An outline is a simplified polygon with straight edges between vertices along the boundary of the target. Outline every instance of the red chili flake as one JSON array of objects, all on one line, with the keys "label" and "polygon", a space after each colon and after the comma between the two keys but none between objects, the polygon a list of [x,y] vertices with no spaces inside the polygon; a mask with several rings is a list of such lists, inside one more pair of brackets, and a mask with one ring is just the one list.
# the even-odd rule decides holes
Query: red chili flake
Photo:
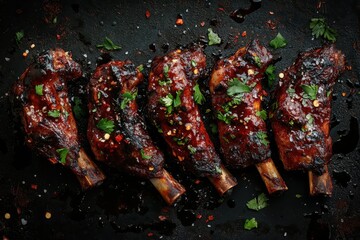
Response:
[{"label": "red chili flake", "polygon": [[56,37],[57,40],[60,40],[61,39],[61,35],[57,34]]},{"label": "red chili flake", "polygon": [[213,215],[209,215],[207,218],[206,223],[207,223],[214,220],[214,216]]},{"label": "red chili flake", "polygon": [[201,214],[197,214],[196,217],[197,219],[201,219],[202,217],[202,215]]},{"label": "red chili flake", "polygon": [[349,66],[346,66],[346,69],[350,71],[352,70],[352,66],[351,65],[347,65]]},{"label": "red chili flake", "polygon": [[198,179],[196,179],[194,183],[196,184],[200,184],[201,181]]},{"label": "red chili flake", "polygon": [[166,216],[162,215],[158,216],[159,220],[162,221],[166,220],[168,218]]},{"label": "red chili flake", "polygon": [[242,37],[246,37],[247,36],[247,32],[245,31],[243,31],[241,35]]},{"label": "red chili flake", "polygon": [[115,139],[118,143],[122,141],[121,140],[123,139],[123,136],[120,134],[119,133],[116,137],[115,135]]},{"label": "red chili flake", "polygon": [[201,27],[204,27],[205,26],[205,22],[203,20],[200,24]]},{"label": "red chili flake", "polygon": [[268,27],[272,30],[276,29],[276,23],[271,20],[268,20],[267,23]]},{"label": "red chili flake", "polygon": [[218,11],[220,11],[224,12],[224,8],[220,7],[219,6]]},{"label": "red chili flake", "polygon": [[52,164],[54,164],[58,163],[58,160],[55,158],[51,158],[49,159]]},{"label": "red chili flake", "polygon": [[148,10],[146,10],[145,15],[146,18],[149,19],[151,15],[150,11]]},{"label": "red chili flake", "polygon": [[38,186],[39,185],[33,184],[31,184],[31,189],[36,190],[37,190]]},{"label": "red chili flake", "polygon": [[176,25],[179,25],[177,26],[182,25],[184,24],[184,22],[182,18],[178,18],[176,21]]},{"label": "red chili flake", "polygon": [[149,237],[151,237],[155,234],[151,232],[150,232],[146,235]]}]

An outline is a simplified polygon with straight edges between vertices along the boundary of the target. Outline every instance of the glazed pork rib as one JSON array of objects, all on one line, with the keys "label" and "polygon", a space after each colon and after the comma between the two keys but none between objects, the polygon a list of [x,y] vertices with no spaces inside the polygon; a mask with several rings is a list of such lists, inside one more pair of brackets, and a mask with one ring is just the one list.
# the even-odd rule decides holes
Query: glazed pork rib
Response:
[{"label": "glazed pork rib", "polygon": [[287,186],[278,172],[271,158],[271,153],[269,143],[267,139],[267,130],[265,120],[267,114],[261,107],[262,98],[267,93],[263,90],[261,82],[264,76],[264,72],[272,60],[272,56],[266,48],[260,45],[258,41],[254,40],[247,48],[241,48],[232,56],[226,59],[220,60],[215,66],[211,75],[210,84],[210,90],[214,112],[216,114],[221,150],[227,164],[234,168],[244,168],[252,165],[256,166],[266,186],[269,193],[279,192],[287,190]]},{"label": "glazed pork rib", "polygon": [[154,59],[149,77],[148,93],[149,93],[148,105],[149,117],[153,123],[165,140],[169,149],[181,165],[197,176],[206,176],[212,183],[220,194],[222,195],[237,184],[235,180],[229,172],[222,165],[209,136],[207,133],[198,108],[194,100],[194,90],[195,82],[203,72],[206,66],[206,58],[201,47],[193,47],[187,50],[176,50],[163,57],[158,57]]},{"label": "glazed pork rib", "polygon": [[73,61],[70,54],[61,49],[50,50],[37,57],[34,63],[30,65],[16,82],[13,89],[14,95],[14,105],[16,113],[20,115],[21,120],[25,134],[26,142],[28,146],[42,156],[54,163],[60,163],[70,169],[77,177],[83,189],[85,189],[100,184],[105,178],[101,171],[90,159],[80,145],[76,125],[68,97],[67,88],[67,81],[79,78],[82,74],[80,67],[75,61]]},{"label": "glazed pork rib", "polygon": [[301,53],[293,65],[292,65],[283,72],[284,76],[279,82],[275,95],[271,117],[272,126],[281,159],[286,170],[307,170],[309,173],[310,195],[315,195],[319,194],[328,195],[332,195],[332,182],[329,174],[327,165],[332,155],[332,141],[330,135],[331,104],[333,87],[337,78],[344,70],[345,64],[344,55],[332,45],[322,47]]},{"label": "glazed pork rib", "polygon": [[149,179],[160,193],[166,202],[171,205],[186,191],[163,167],[164,159],[163,154],[154,144],[148,133],[144,122],[138,111],[138,106],[136,102],[137,90],[137,85],[143,81],[143,74],[129,61],[112,61],[97,67],[92,77],[89,85],[90,97],[89,109],[90,115],[88,129],[88,138],[93,152],[98,160],[106,162],[109,165],[127,172],[133,175],[144,178]]}]

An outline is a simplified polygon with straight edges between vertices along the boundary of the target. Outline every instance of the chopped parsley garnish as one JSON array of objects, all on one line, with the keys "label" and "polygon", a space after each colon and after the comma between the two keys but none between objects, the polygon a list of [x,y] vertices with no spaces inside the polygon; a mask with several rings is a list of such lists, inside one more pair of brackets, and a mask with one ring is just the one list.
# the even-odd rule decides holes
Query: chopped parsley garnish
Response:
[{"label": "chopped parsley garnish", "polygon": [[179,107],[181,105],[181,101],[180,96],[182,92],[177,90],[175,98],[169,93],[167,96],[160,99],[160,103],[161,103],[167,108],[167,112],[168,114],[172,113],[173,109]]},{"label": "chopped parsley garnish", "polygon": [[48,111],[48,116],[55,118],[61,117],[60,116],[60,111],[58,110],[52,110]]},{"label": "chopped parsley garnish", "polygon": [[173,137],[173,140],[178,144],[176,145],[183,146],[187,143],[188,143],[189,139],[190,138],[186,138],[185,136],[185,138]]},{"label": "chopped parsley garnish", "polygon": [[197,62],[195,60],[191,60],[191,64],[194,68],[195,67],[197,66]]},{"label": "chopped parsley garnish", "polygon": [[260,110],[262,111],[257,111],[256,114],[256,116],[258,116],[262,118],[264,120],[268,119],[267,118],[267,112],[264,110]]},{"label": "chopped parsley garnish", "polygon": [[308,121],[307,124],[312,125],[314,121],[314,118],[313,117],[310,113],[305,116]]},{"label": "chopped parsley garnish", "polygon": [[159,79],[159,84],[160,86],[164,86],[171,83],[172,81],[169,77],[169,67],[168,65],[164,65],[163,68],[164,79],[160,80]]},{"label": "chopped parsley garnish", "polygon": [[270,41],[269,45],[275,49],[282,48],[286,46],[287,44],[287,42],[285,38],[279,33],[278,33],[276,37],[274,39]]},{"label": "chopped parsley garnish", "polygon": [[252,199],[246,203],[246,205],[249,209],[258,211],[268,206],[267,201],[269,200],[264,193],[261,193],[260,195]]},{"label": "chopped parsley garnish", "polygon": [[43,96],[43,84],[39,84],[41,85],[36,85],[35,87],[35,91],[37,95]]},{"label": "chopped parsley garnish", "polygon": [[140,72],[142,72],[144,69],[144,67],[142,63],[141,65],[137,66],[137,70]]},{"label": "chopped parsley garnish", "polygon": [[66,148],[59,148],[61,149],[57,149],[56,152],[59,154],[60,160],[59,162],[62,164],[65,164],[66,162],[66,158],[69,152],[70,151]]},{"label": "chopped parsley garnish", "polygon": [[293,126],[294,125],[294,121],[292,120],[290,120],[289,123],[290,126]]},{"label": "chopped parsley garnish", "polygon": [[261,66],[261,60],[259,56],[254,56],[254,60],[256,65],[260,68]]},{"label": "chopped parsley garnish", "polygon": [[200,105],[205,102],[205,98],[200,89],[199,84],[196,84],[193,89],[194,91],[194,96],[193,96],[196,103]]},{"label": "chopped parsley garnish", "polygon": [[210,27],[208,30],[208,38],[209,42],[207,43],[211,46],[212,45],[216,45],[221,43],[221,39],[217,33],[214,33],[212,29]]},{"label": "chopped parsley garnish", "polygon": [[163,66],[163,72],[166,77],[168,77],[169,67],[167,64]]},{"label": "chopped parsley garnish", "polygon": [[257,228],[258,226],[258,224],[255,218],[250,218],[252,219],[246,219],[244,225],[244,229],[248,230],[252,230],[253,228]]},{"label": "chopped parsley garnish", "polygon": [[285,91],[290,95],[288,96],[293,97],[295,93],[295,89],[294,89],[290,87],[291,88],[289,88]]},{"label": "chopped parsley garnish", "polygon": [[331,95],[332,91],[330,89],[328,92],[327,90],[326,96],[329,97]]},{"label": "chopped parsley garnish", "polygon": [[196,152],[196,148],[190,145],[187,146],[187,147],[189,150],[191,154],[197,153]]},{"label": "chopped parsley garnish", "polygon": [[297,198],[301,198],[303,196],[299,194],[296,194],[295,197]]},{"label": "chopped parsley garnish", "polygon": [[143,149],[140,150],[140,151],[142,159],[148,160],[152,157],[150,155],[146,155]]},{"label": "chopped parsley garnish", "polygon": [[243,93],[247,93],[251,91],[251,88],[242,82],[240,82],[238,78],[233,78],[229,83],[229,87],[227,90],[227,94],[230,96],[237,98],[241,98]]},{"label": "chopped parsley garnish", "polygon": [[84,115],[85,117],[85,110],[83,108],[82,102],[80,98],[78,97],[74,97],[74,105],[73,110],[74,114],[77,119],[81,119]]},{"label": "chopped parsley garnish", "polygon": [[107,37],[106,36],[103,42],[103,44],[99,44],[98,43],[97,48],[103,48],[109,51],[114,50],[120,50],[121,48],[121,46],[116,45],[112,40]]},{"label": "chopped parsley garnish", "polygon": [[316,85],[301,85],[302,88],[304,92],[305,93],[303,97],[305,98],[309,98],[311,100],[315,100],[316,98],[316,97],[318,90],[319,87]]},{"label": "chopped parsley garnish", "polygon": [[97,128],[109,134],[111,134],[114,130],[115,126],[114,121],[106,119],[107,118],[102,118],[96,125]]},{"label": "chopped parsley garnish", "polygon": [[217,118],[222,121],[226,123],[226,124],[230,124],[232,119],[234,118],[234,117],[231,112],[226,112],[224,115],[222,112],[218,111],[217,114]]},{"label": "chopped parsley garnish", "polygon": [[54,24],[56,24],[58,20],[57,17],[54,17],[53,21],[51,22]]},{"label": "chopped parsley garnish", "polygon": [[128,104],[132,101],[136,99],[137,93],[137,91],[131,92],[128,91],[123,94],[122,95],[122,100],[120,106],[121,109],[125,109]]},{"label": "chopped parsley garnish", "polygon": [[173,104],[174,108],[176,108],[180,106],[181,105],[181,101],[180,96],[182,92],[181,91],[177,91],[176,94],[176,96],[174,100],[173,99]]},{"label": "chopped parsley garnish", "polygon": [[269,65],[265,71],[266,77],[267,75],[268,85],[270,87],[272,87],[276,78],[275,73],[275,66],[273,65]]},{"label": "chopped parsley garnish", "polygon": [[267,146],[269,143],[268,139],[267,141],[267,137],[268,137],[266,132],[262,131],[258,131],[256,134],[256,136],[258,139],[262,144]]},{"label": "chopped parsley garnish", "polygon": [[15,33],[15,39],[17,44],[19,44],[22,39],[23,39],[24,35],[24,31],[22,30],[20,31]]},{"label": "chopped parsley garnish", "polygon": [[337,41],[336,40],[337,33],[336,30],[328,26],[328,25],[325,20],[325,18],[312,18],[310,21],[310,28],[312,31],[312,35],[316,38],[322,37],[323,38],[329,41],[333,42]]}]

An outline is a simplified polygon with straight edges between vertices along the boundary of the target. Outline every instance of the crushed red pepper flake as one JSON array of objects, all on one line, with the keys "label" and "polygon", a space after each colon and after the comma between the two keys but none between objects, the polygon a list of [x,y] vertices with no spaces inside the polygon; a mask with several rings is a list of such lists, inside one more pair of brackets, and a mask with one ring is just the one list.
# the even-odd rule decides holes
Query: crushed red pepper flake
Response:
[{"label": "crushed red pepper flake", "polygon": [[194,183],[196,184],[200,184],[201,181],[198,179],[196,179]]},{"label": "crushed red pepper flake", "polygon": [[197,219],[201,219],[202,217],[202,215],[201,214],[197,214],[196,217]]},{"label": "crushed red pepper flake", "polygon": [[31,189],[36,190],[37,190],[38,186],[37,184],[31,184]]},{"label": "crushed red pepper flake", "polygon": [[56,34],[56,39],[59,40],[61,39],[61,35],[60,34]]},{"label": "crushed red pepper flake", "polygon": [[247,36],[247,32],[245,31],[243,31],[241,35],[242,37],[246,37]]},{"label": "crushed red pepper flake", "polygon": [[201,27],[204,27],[205,26],[205,22],[203,20],[200,24]]},{"label": "crushed red pepper flake", "polygon": [[223,7],[219,7],[218,10],[219,11],[220,11],[224,12],[225,11]]},{"label": "crushed red pepper flake", "polygon": [[176,23],[176,25],[180,26],[178,25],[183,25],[184,24],[184,20],[181,18],[177,18]]},{"label": "crushed red pepper flake", "polygon": [[158,217],[160,221],[164,221],[168,218],[167,217],[163,215],[161,215],[159,216]]},{"label": "crushed red pepper flake", "polygon": [[123,136],[120,134],[119,134],[117,135],[116,135],[115,139],[118,143],[122,141],[121,140],[123,139]]},{"label": "crushed red pepper flake", "polygon": [[209,215],[207,218],[206,223],[214,220],[214,216],[213,215]]},{"label": "crushed red pepper flake", "polygon": [[153,232],[149,232],[147,235],[149,237],[151,237],[155,234]]},{"label": "crushed red pepper flake", "polygon": [[151,14],[149,10],[147,9],[145,13],[145,16],[148,20],[150,18]]}]

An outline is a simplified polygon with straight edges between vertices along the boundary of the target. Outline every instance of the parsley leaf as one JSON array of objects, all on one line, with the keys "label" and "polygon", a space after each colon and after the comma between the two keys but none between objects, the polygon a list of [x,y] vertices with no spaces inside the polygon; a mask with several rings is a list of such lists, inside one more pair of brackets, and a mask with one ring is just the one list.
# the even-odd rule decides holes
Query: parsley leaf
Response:
[{"label": "parsley leaf", "polygon": [[268,85],[270,87],[272,87],[276,78],[275,73],[275,66],[273,65],[269,65],[265,71],[266,77],[267,75]]},{"label": "parsley leaf", "polygon": [[58,110],[52,110],[48,111],[48,116],[55,118],[61,117],[60,116],[60,111]]},{"label": "parsley leaf", "polygon": [[221,39],[217,33],[214,33],[212,29],[210,27],[208,30],[208,35],[209,43],[208,41],[209,46],[214,45],[220,44],[221,43]]},{"label": "parsley leaf", "polygon": [[317,85],[313,85],[314,84],[310,85],[301,85],[302,88],[304,92],[305,93],[303,97],[305,98],[309,98],[311,100],[315,100],[316,98],[316,97],[318,90],[319,87]]},{"label": "parsley leaf", "polygon": [[218,111],[217,114],[217,118],[222,121],[226,123],[226,124],[230,124],[232,119],[234,118],[234,116],[230,114],[232,113],[230,112],[226,112],[224,115],[222,112]]},{"label": "parsley leaf", "polygon": [[58,149],[55,151],[59,154],[60,160],[59,162],[64,165],[66,162],[66,158],[69,152],[70,151],[66,148],[61,148],[59,149]]},{"label": "parsley leaf", "polygon": [[74,114],[77,119],[80,119],[85,116],[85,110],[83,108],[82,102],[80,98],[78,97],[74,97],[74,103],[73,110]]},{"label": "parsley leaf", "polygon": [[260,68],[261,68],[261,60],[259,56],[254,56],[254,61],[256,65]]},{"label": "parsley leaf", "polygon": [[191,60],[191,64],[194,68],[195,67],[197,66],[197,62],[195,60]]},{"label": "parsley leaf", "polygon": [[268,205],[267,202],[269,200],[264,193],[261,193],[260,195],[252,199],[246,203],[246,205],[249,209],[258,211],[264,208]]},{"label": "parsley leaf", "polygon": [[194,91],[194,99],[196,103],[200,105],[205,102],[205,98],[200,89],[199,84],[196,84],[193,89]]},{"label": "parsley leaf", "polygon": [[97,128],[109,134],[111,134],[114,130],[115,126],[114,121],[106,119],[107,118],[102,118],[96,125]]},{"label": "parsley leaf", "polygon": [[122,95],[122,100],[120,106],[120,107],[122,110],[125,109],[128,104],[132,101],[136,99],[137,94],[137,90],[133,91],[135,92],[130,92],[128,91],[123,94]]},{"label": "parsley leaf", "polygon": [[182,91],[177,91],[176,94],[176,96],[174,100],[173,99],[173,104],[174,108],[176,108],[180,106],[181,105],[181,101],[180,97],[182,93]]},{"label": "parsley leaf", "polygon": [[211,132],[214,134],[217,134],[218,133],[218,129],[216,124],[212,123],[210,125]]},{"label": "parsley leaf", "polygon": [[241,82],[240,82],[238,78],[234,78],[229,82],[229,86],[230,86],[227,90],[227,94],[230,96],[236,97],[237,96],[240,94],[247,93],[251,91],[251,88],[245,84]]},{"label": "parsley leaf", "polygon": [[145,69],[144,68],[143,64],[142,64],[138,66],[137,67],[136,69],[140,72],[141,72]]},{"label": "parsley leaf", "polygon": [[19,44],[22,39],[23,39],[24,35],[24,31],[22,30],[20,31],[15,33],[15,39],[17,44]]},{"label": "parsley leaf", "polygon": [[113,41],[107,37],[106,36],[103,42],[103,44],[99,44],[95,47],[99,48],[103,48],[109,51],[114,50],[120,50],[121,48],[121,46],[119,46],[113,43]]},{"label": "parsley leaf", "polygon": [[37,95],[43,96],[43,84],[39,84],[41,85],[36,85],[35,87],[35,91]]},{"label": "parsley leaf", "polygon": [[312,35],[316,38],[322,37],[323,38],[329,41],[333,42],[337,41],[336,40],[337,33],[335,29],[329,27],[326,22],[325,19],[326,18],[312,18],[310,21],[310,28],[312,31]]},{"label": "parsley leaf", "polygon": [[143,149],[140,150],[140,151],[142,159],[148,160],[152,157],[150,155],[146,155]]},{"label": "parsley leaf", "polygon": [[257,228],[258,226],[258,224],[255,218],[250,218],[252,219],[246,219],[244,225],[244,229],[248,230],[252,230],[253,228]]},{"label": "parsley leaf", "polygon": [[269,44],[271,44],[269,45],[275,49],[282,48],[286,46],[287,44],[287,42],[285,38],[279,33],[278,33],[276,37],[272,40],[271,40]]},{"label": "parsley leaf", "polygon": [[258,131],[256,134],[256,136],[260,142],[261,144],[262,142],[262,144],[267,146],[269,144],[269,140],[268,142],[267,137],[268,137],[266,132],[262,131]]},{"label": "parsley leaf", "polygon": [[190,145],[187,146],[187,147],[189,150],[191,154],[197,153],[196,152],[196,148]]},{"label": "parsley leaf", "polygon": [[267,112],[264,110],[260,110],[262,111],[257,111],[256,114],[256,116],[258,116],[262,118],[264,120],[268,119],[267,118]]},{"label": "parsley leaf", "polygon": [[170,94],[167,95],[167,96],[160,99],[160,101],[166,108],[167,106],[167,113],[170,114],[172,112],[173,108],[173,96]]}]

